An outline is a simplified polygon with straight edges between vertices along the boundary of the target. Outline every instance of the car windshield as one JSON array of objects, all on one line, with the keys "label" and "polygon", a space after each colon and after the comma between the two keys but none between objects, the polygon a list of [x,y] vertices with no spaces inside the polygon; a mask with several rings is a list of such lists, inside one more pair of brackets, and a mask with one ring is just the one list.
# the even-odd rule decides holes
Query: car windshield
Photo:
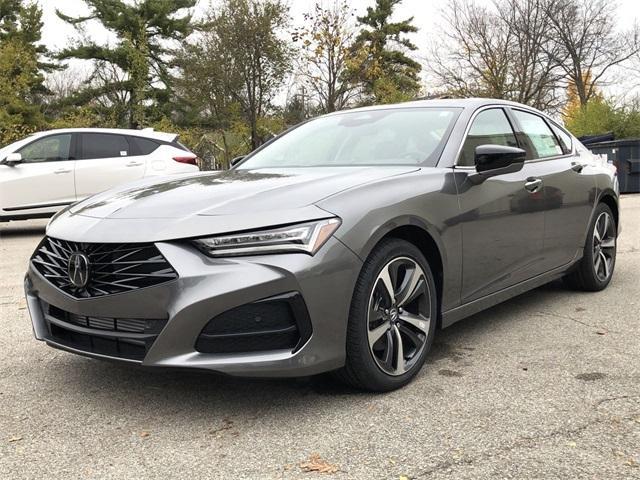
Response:
[{"label": "car windshield", "polygon": [[450,108],[432,108],[428,107],[348,112],[319,118],[303,124],[278,138],[252,155],[240,165],[238,169],[250,169],[276,167],[353,166],[358,165],[435,165],[460,109]]}]

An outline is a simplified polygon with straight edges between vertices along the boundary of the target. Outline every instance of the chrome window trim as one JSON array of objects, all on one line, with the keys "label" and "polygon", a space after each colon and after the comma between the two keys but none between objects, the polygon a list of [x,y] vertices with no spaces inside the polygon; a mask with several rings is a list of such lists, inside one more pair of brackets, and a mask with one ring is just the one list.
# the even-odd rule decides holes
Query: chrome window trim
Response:
[{"label": "chrome window trim", "polygon": [[472,125],[477,116],[484,111],[497,108],[502,110],[506,118],[512,129],[517,142],[517,135],[511,120],[505,110],[506,104],[492,104],[490,105],[485,105],[475,110],[469,120],[467,124],[456,154],[454,163],[452,168],[467,168],[475,170],[475,166],[458,165],[463,147]]},{"label": "chrome window trim", "polygon": [[547,122],[548,123],[554,126],[566,134],[569,138],[571,142],[570,148],[570,152],[572,155],[575,151],[576,147],[576,145],[574,141],[574,137],[571,133],[567,131],[567,129],[561,126],[556,122],[550,118],[544,117]]},{"label": "chrome window trim", "polygon": [[[550,160],[555,160],[569,157],[574,155],[574,144],[572,136],[564,129],[560,127],[554,122],[549,119],[543,114],[540,113],[533,110],[526,109],[518,106],[519,107],[508,107],[512,110],[520,111],[534,115],[542,119],[545,124],[550,128],[551,132],[558,142],[559,146],[562,147],[555,133],[548,123],[552,123],[562,130],[569,134],[572,142],[571,152],[565,154],[539,158],[533,159],[525,160],[525,163],[531,163]],[[525,131],[520,133],[526,135]]]},{"label": "chrome window trim", "polygon": [[[470,166],[458,165],[461,153],[472,124],[478,114],[486,110],[498,108],[503,110],[513,129],[513,125],[505,109],[515,110],[519,110],[539,116],[545,121],[551,122],[566,133],[568,133],[572,140],[572,145],[571,152],[566,154],[549,157],[525,160],[524,164],[531,163],[535,163],[545,161],[556,160],[575,156],[576,149],[576,145],[571,134],[561,127],[558,124],[537,111],[519,107],[515,107],[508,104],[493,104],[489,105],[485,105],[474,111],[467,124],[461,141],[455,156],[455,161],[453,165],[453,169],[475,170],[475,166]],[[514,128],[514,133],[517,135]]]}]

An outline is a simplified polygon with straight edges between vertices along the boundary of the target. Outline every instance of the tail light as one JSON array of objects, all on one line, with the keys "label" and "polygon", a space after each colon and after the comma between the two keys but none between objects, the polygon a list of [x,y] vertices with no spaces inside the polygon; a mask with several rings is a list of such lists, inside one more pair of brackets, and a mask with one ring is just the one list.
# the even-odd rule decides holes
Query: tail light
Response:
[{"label": "tail light", "polygon": [[175,156],[177,157],[173,157],[173,160],[177,162],[197,166],[198,157],[194,156]]}]

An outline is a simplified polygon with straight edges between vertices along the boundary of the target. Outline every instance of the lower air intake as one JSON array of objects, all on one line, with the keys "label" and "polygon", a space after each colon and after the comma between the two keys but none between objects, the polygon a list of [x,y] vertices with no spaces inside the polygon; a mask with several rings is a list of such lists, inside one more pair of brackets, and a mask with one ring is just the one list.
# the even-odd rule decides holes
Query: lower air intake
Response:
[{"label": "lower air intake", "polygon": [[280,350],[297,350],[311,337],[311,325],[306,306],[300,293],[294,292],[266,299],[238,307],[227,311],[210,320],[200,334],[195,345],[196,350],[202,353],[218,353],[222,354]]},{"label": "lower air intake", "polygon": [[71,313],[42,301],[42,308],[49,330],[51,340],[61,345],[85,352],[129,360],[142,361],[151,346],[166,323],[164,319],[138,319],[86,316]]}]

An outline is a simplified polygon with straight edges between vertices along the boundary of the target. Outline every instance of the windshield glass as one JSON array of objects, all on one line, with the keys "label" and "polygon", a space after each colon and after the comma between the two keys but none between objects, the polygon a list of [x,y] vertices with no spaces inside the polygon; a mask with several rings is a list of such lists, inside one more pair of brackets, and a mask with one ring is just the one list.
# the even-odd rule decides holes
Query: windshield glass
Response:
[{"label": "windshield glass", "polygon": [[303,124],[287,133],[251,156],[237,168],[242,169],[252,169],[270,167],[300,167],[374,165],[435,165],[451,128],[460,111],[454,108],[406,108],[342,113],[316,119]]}]

